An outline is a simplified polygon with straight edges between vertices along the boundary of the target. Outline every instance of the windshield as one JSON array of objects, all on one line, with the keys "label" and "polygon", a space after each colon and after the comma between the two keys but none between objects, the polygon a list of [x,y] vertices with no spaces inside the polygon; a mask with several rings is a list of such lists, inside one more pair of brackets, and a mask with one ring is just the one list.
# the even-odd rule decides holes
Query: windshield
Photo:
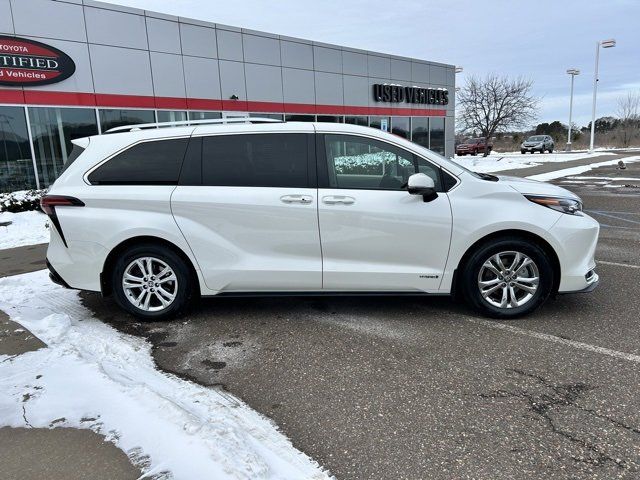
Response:
[{"label": "windshield", "polygon": [[467,139],[463,142],[469,144],[473,144],[481,142],[481,139],[479,138],[469,138],[471,139]]},{"label": "windshield", "polygon": [[533,136],[529,137],[527,141],[534,142],[539,142],[544,140],[544,136],[539,136],[539,135],[537,136]]}]

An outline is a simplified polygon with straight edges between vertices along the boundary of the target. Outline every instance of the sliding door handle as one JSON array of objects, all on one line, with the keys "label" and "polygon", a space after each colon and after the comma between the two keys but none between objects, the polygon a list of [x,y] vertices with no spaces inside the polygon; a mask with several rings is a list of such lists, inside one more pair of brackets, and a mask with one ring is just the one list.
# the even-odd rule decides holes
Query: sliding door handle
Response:
[{"label": "sliding door handle", "polygon": [[344,196],[334,195],[332,196],[326,196],[322,198],[323,203],[330,205],[339,204],[350,205],[355,203],[355,198],[348,196]]},{"label": "sliding door handle", "polygon": [[308,195],[292,194],[290,195],[285,195],[280,197],[280,199],[283,203],[292,204],[290,203],[308,204],[312,204],[313,198]]}]

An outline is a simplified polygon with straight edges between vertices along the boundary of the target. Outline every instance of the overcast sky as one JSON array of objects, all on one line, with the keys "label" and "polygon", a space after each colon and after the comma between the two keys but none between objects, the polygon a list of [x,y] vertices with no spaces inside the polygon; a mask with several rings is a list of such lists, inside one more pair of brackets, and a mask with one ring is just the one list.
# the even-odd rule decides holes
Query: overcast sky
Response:
[{"label": "overcast sky", "polygon": [[601,50],[597,117],[615,114],[617,98],[630,90],[640,91],[640,0],[542,0],[525,2],[516,0],[395,0],[239,0],[231,1],[209,0],[106,0],[114,3],[225,24],[342,45],[458,65],[465,69],[456,77],[459,86],[467,75],[485,75],[490,72],[530,78],[534,81],[534,93],[541,98],[538,121],[568,120],[570,78],[565,72],[570,67],[581,69],[582,74],[576,78],[574,98],[574,122],[585,126],[590,120],[596,40],[615,38],[619,44],[613,49]]}]

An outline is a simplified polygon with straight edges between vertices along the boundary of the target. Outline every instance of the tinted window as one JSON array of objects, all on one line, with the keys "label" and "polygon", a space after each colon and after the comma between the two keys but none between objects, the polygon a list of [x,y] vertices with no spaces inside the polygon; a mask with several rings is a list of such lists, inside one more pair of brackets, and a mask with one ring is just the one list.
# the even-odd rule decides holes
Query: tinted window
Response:
[{"label": "tinted window", "polygon": [[283,134],[252,134],[212,136],[203,138],[202,166],[203,184],[213,186],[297,187],[308,187],[308,134]]},{"label": "tinted window", "polygon": [[436,191],[443,191],[441,178],[440,173],[441,173],[440,168],[420,157],[417,158],[418,173],[423,173],[427,175],[433,179],[435,185]]},{"label": "tinted window", "polygon": [[84,148],[77,145],[74,145],[70,155],[69,155],[67,160],[63,168],[60,173],[60,174],[64,173],[79,156],[83,153],[85,149]]},{"label": "tinted window", "polygon": [[89,175],[88,180],[95,185],[176,185],[189,139],[180,139],[163,140],[146,142],[135,145],[111,159]]},{"label": "tinted window", "polygon": [[380,141],[363,137],[343,135],[325,135],[325,143],[328,168],[329,184],[330,188],[402,190],[410,175],[416,172],[414,163],[413,154]]}]

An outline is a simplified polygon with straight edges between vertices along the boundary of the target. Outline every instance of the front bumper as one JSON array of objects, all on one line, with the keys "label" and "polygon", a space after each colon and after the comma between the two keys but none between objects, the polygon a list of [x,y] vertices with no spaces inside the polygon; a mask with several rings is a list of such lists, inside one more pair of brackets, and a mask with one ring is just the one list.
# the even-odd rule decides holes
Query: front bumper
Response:
[{"label": "front bumper", "polygon": [[596,289],[599,284],[599,276],[594,270],[590,270],[585,276],[586,281],[587,279],[587,286],[579,290],[558,292],[558,293],[562,295],[566,294],[581,293],[587,293],[591,292]]},{"label": "front bumper", "polygon": [[557,243],[554,247],[559,258],[561,274],[558,293],[570,293],[593,290],[600,279],[595,272],[596,263],[594,258],[599,234],[599,225],[597,221],[585,214],[577,216],[562,214],[559,220],[549,231]]}]

